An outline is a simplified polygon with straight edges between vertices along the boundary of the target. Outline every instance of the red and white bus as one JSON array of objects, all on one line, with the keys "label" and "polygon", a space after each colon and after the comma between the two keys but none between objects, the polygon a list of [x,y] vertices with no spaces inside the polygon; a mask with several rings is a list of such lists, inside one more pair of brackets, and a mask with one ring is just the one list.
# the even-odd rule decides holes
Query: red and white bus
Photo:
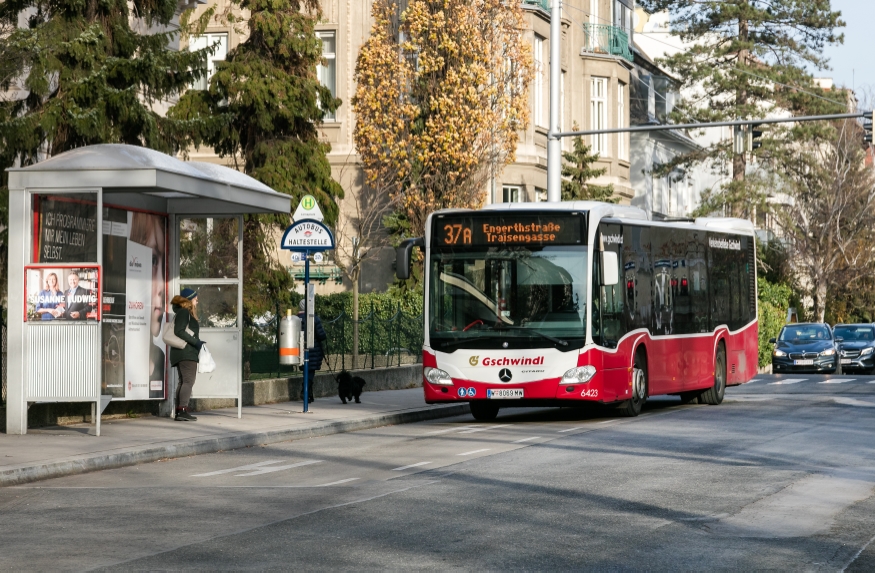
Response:
[{"label": "red and white bus", "polygon": [[428,216],[425,239],[408,239],[398,251],[398,275],[404,279],[409,273],[411,247],[425,248],[425,333],[423,353],[423,384],[426,403],[469,401],[476,420],[493,420],[500,408],[518,406],[566,406],[582,402],[616,404],[623,415],[636,416],[649,396],[674,394],[686,401],[721,404],[726,386],[747,382],[757,373],[757,300],[754,228],[748,220],[713,218],[666,222],[649,221],[639,208],[592,202],[495,204],[480,210],[443,210]]}]

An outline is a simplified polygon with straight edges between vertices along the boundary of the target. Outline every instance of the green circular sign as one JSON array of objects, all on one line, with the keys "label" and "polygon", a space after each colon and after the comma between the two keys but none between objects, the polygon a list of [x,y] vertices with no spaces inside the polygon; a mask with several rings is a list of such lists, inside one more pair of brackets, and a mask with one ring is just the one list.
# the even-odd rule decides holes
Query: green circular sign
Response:
[{"label": "green circular sign", "polygon": [[306,210],[310,211],[316,208],[316,202],[315,198],[311,195],[307,195],[302,198],[301,202],[301,206]]}]

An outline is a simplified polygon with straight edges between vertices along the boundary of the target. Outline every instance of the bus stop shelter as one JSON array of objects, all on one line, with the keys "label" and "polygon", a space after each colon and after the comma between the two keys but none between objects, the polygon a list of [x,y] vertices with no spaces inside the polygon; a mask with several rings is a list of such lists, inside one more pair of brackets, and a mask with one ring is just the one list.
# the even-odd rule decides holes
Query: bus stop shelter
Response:
[{"label": "bus stop shelter", "polygon": [[237,398],[238,416],[242,413],[242,250],[244,213],[290,213],[290,198],[235,170],[214,164],[183,161],[150,149],[126,145],[107,144],[79,148],[25,168],[9,168],[8,363],[7,434],[26,434],[28,406],[40,402],[91,402],[98,436],[100,432],[100,413],[111,400],[159,400],[161,414],[170,415],[175,407],[176,376],[161,338],[173,295],[188,286],[198,291],[200,332],[218,366],[212,373],[198,375],[193,398]]}]

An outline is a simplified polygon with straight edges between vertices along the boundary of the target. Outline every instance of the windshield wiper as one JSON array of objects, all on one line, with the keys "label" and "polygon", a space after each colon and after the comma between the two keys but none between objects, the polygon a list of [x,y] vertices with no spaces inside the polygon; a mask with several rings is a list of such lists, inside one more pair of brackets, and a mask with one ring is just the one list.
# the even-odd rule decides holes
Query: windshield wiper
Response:
[{"label": "windshield wiper", "polygon": [[519,330],[536,334],[556,344],[563,346],[568,346],[568,341],[560,339],[531,328],[519,326],[501,325],[493,328],[497,331],[506,330]]}]

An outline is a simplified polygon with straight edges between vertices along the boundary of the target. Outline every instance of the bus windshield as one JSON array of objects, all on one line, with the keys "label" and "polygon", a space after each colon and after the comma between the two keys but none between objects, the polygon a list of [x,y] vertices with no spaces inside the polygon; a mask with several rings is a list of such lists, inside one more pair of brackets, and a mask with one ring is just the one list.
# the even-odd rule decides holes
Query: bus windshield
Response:
[{"label": "bus windshield", "polygon": [[581,348],[585,342],[586,322],[586,287],[587,251],[585,246],[547,246],[543,247],[510,247],[463,250],[457,249],[432,252],[429,271],[429,328],[431,347],[448,353],[460,348],[536,348],[553,347],[563,351]]}]

